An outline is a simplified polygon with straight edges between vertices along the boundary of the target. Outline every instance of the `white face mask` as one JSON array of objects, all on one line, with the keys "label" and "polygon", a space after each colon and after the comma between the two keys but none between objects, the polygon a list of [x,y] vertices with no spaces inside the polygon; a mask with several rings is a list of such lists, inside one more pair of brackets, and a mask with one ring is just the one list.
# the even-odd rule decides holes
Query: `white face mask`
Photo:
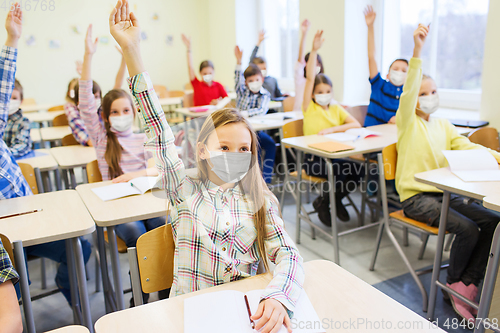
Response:
[{"label": "white face mask", "polygon": [[254,93],[255,93],[259,92],[262,87],[262,82],[258,81],[253,81],[255,82],[249,82],[248,84],[248,88]]},{"label": "white face mask", "polygon": [[69,97],[71,98],[75,98],[75,92],[72,88],[69,92]]},{"label": "white face mask", "polygon": [[267,77],[267,70],[261,70],[262,75],[264,78]]},{"label": "white face mask", "polygon": [[99,98],[95,98],[95,104],[98,109],[101,105],[101,99]]},{"label": "white face mask", "polygon": [[424,96],[420,96],[419,98],[420,110],[425,113],[427,114],[431,114],[435,112],[438,109],[439,105],[439,98],[438,94],[432,94],[430,95]]},{"label": "white face mask", "polygon": [[21,103],[21,101],[19,100],[12,100],[11,98],[9,105],[9,109],[8,114],[11,115],[18,111],[20,107]]},{"label": "white face mask", "polygon": [[211,74],[206,74],[208,75],[203,75],[203,81],[209,84],[210,83],[213,81],[213,75]]},{"label": "white face mask", "polygon": [[316,103],[322,106],[326,106],[331,103],[332,99],[332,95],[330,94],[316,94],[314,95],[315,101]]},{"label": "white face mask", "polygon": [[321,66],[316,66],[315,73],[316,75],[320,73],[321,69]]},{"label": "white face mask", "polygon": [[213,165],[212,170],[223,182],[228,183],[234,183],[241,180],[248,172],[249,170],[252,158],[252,153],[242,153],[213,151],[209,151],[207,147],[210,156],[210,160]]},{"label": "white face mask", "polygon": [[402,71],[390,70],[389,75],[390,82],[394,84],[396,86],[402,86],[404,83],[406,79],[407,73],[406,73]]},{"label": "white face mask", "polygon": [[131,128],[131,127],[133,123],[133,115],[131,114],[132,115],[115,116],[109,117],[109,121],[112,129],[113,129],[118,132],[124,132]]}]

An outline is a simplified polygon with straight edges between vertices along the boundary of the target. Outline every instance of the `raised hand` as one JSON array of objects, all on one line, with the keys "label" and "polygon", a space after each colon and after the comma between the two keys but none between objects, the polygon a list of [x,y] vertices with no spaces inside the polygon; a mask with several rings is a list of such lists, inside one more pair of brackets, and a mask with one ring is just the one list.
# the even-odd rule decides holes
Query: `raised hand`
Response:
[{"label": "raised hand", "polygon": [[318,30],[314,37],[313,42],[313,51],[316,51],[320,49],[324,41],[324,38],[322,38],[323,32],[323,30]]},{"label": "raised hand", "polygon": [[366,24],[368,26],[372,26],[374,23],[376,17],[376,13],[371,5],[369,5],[365,8],[364,13]]},{"label": "raised hand", "polygon": [[17,47],[17,42],[21,36],[22,30],[22,10],[17,2],[11,6],[11,10],[8,14],[6,20],[5,27],[7,31],[8,37],[7,39],[8,43],[7,45],[10,46]]},{"label": "raised hand", "polygon": [[311,25],[310,21],[307,19],[305,19],[301,24],[301,28],[300,26],[301,31],[303,34],[307,33],[307,32],[309,29]]},{"label": "raised hand", "polygon": [[418,28],[415,30],[413,35],[414,37],[414,45],[415,43],[414,52],[414,57],[419,58],[420,56],[420,52],[422,48],[425,43],[426,38],[429,32],[429,26],[426,26],[422,24],[419,24]]},{"label": "raised hand", "polygon": [[240,46],[235,46],[234,53],[237,60],[237,64],[241,65],[242,55],[243,57],[243,51],[238,47]]},{"label": "raised hand", "polygon": [[80,76],[82,73],[83,62],[81,60],[77,60],[75,61],[76,69],[77,72]]},{"label": "raised hand", "polygon": [[266,38],[265,34],[265,30],[260,30],[259,32],[258,41],[257,45],[260,46],[260,45],[265,38]]},{"label": "raised hand", "polygon": [[121,56],[123,56],[123,52],[121,48],[120,47],[115,45],[116,50],[120,53]]},{"label": "raised hand", "polygon": [[92,24],[90,24],[87,30],[86,36],[85,39],[85,54],[92,55],[96,52],[97,48],[98,38],[95,38],[95,40],[93,40],[92,35]]},{"label": "raised hand", "polygon": [[186,36],[187,35],[181,34],[181,36],[182,40],[188,51],[192,50],[191,49],[191,38]]},{"label": "raised hand", "polygon": [[109,18],[110,32],[122,49],[133,47],[138,47],[140,42],[140,28],[138,20],[134,13],[129,11],[129,5],[127,0],[119,0],[111,13]]}]

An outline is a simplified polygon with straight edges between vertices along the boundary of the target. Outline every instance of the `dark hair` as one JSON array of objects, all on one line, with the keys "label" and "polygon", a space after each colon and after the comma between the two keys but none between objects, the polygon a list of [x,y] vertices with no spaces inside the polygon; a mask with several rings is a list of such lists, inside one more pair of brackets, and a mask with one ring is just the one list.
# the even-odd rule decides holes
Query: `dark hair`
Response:
[{"label": "dark hair", "polygon": [[252,59],[252,63],[258,65],[258,64],[262,64],[266,63],[265,58],[261,57],[255,57]]},{"label": "dark hair", "polygon": [[[317,65],[321,66],[320,67],[320,72],[318,73],[324,73],[324,68],[321,56],[318,53],[317,55]],[[307,53],[304,58],[306,63],[308,62],[310,55],[310,53]],[[304,67],[304,78],[306,78],[306,67],[308,66]]]},{"label": "dark hair", "polygon": [[16,79],[15,78],[14,87],[13,89],[19,91],[20,95],[21,101],[23,101],[23,88],[19,81]]},{"label": "dark hair", "polygon": [[[333,88],[333,86],[332,82],[328,76],[324,74],[320,73],[316,75],[314,82],[313,91],[313,95],[314,93],[314,91],[317,85],[322,84],[327,84],[331,87]],[[316,102],[314,99],[313,97],[314,102]]]},{"label": "dark hair", "polygon": [[256,75],[262,75],[262,73],[258,66],[251,62],[244,72],[244,78],[246,79],[249,77]]},{"label": "dark hair", "polygon": [[202,69],[203,69],[207,67],[212,67],[210,68],[214,69],[214,65],[213,65],[212,61],[208,60],[204,60],[206,61],[201,62],[199,70],[201,73]]},{"label": "dark hair", "polygon": [[[69,90],[68,90],[67,97],[69,99],[76,105],[78,106],[79,100],[79,82],[77,82],[74,88],[74,98],[69,97]],[[92,91],[94,95],[97,93],[102,97],[102,94],[100,86],[94,81],[93,80],[93,84]],[[68,89],[69,89],[71,82],[70,83],[68,86]]]},{"label": "dark hair", "polygon": [[104,156],[108,166],[109,177],[112,179],[121,175],[124,173],[120,165],[123,148],[120,144],[115,133],[111,131],[111,126],[109,120],[111,110],[111,106],[114,101],[121,98],[125,98],[129,100],[132,108],[132,112],[135,112],[134,104],[129,94],[125,91],[121,89],[113,89],[106,94],[102,100],[102,112],[107,138],[106,150]]},{"label": "dark hair", "polygon": [[405,62],[408,66],[409,64],[409,63],[407,59],[401,58],[397,58],[399,59],[394,60],[391,64],[389,68],[390,69],[395,62],[400,61]]}]

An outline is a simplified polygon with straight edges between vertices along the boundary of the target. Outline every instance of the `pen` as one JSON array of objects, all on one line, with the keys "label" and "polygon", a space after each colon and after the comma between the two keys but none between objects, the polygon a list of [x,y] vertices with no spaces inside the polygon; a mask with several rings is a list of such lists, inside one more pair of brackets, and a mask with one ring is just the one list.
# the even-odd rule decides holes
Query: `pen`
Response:
[{"label": "pen", "polygon": [[357,138],[352,141],[355,142],[359,139],[360,139],[361,135],[359,135],[356,137]]},{"label": "pen", "polygon": [[251,325],[252,329],[255,329],[255,324],[251,318],[251,311],[249,306],[248,299],[246,295],[244,295],[245,302]]},{"label": "pen", "polygon": [[18,216],[24,215],[28,214],[42,211],[44,209],[36,209],[34,210],[13,214],[2,216],[1,215],[0,219],[3,219]]}]

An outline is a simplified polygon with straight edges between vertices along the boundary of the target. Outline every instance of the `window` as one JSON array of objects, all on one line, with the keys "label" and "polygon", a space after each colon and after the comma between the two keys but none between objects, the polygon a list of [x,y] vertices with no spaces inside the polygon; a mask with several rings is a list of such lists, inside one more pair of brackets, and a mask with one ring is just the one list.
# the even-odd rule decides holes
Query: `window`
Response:
[{"label": "window", "polygon": [[418,1],[401,1],[400,5],[401,43],[401,55],[407,59],[411,58],[414,45],[412,35],[418,23],[431,24],[431,33],[422,54],[424,62],[423,72],[429,74],[435,79],[439,89],[467,90],[465,91],[480,93],[481,89],[481,79],[488,6],[488,0],[420,0]]}]

